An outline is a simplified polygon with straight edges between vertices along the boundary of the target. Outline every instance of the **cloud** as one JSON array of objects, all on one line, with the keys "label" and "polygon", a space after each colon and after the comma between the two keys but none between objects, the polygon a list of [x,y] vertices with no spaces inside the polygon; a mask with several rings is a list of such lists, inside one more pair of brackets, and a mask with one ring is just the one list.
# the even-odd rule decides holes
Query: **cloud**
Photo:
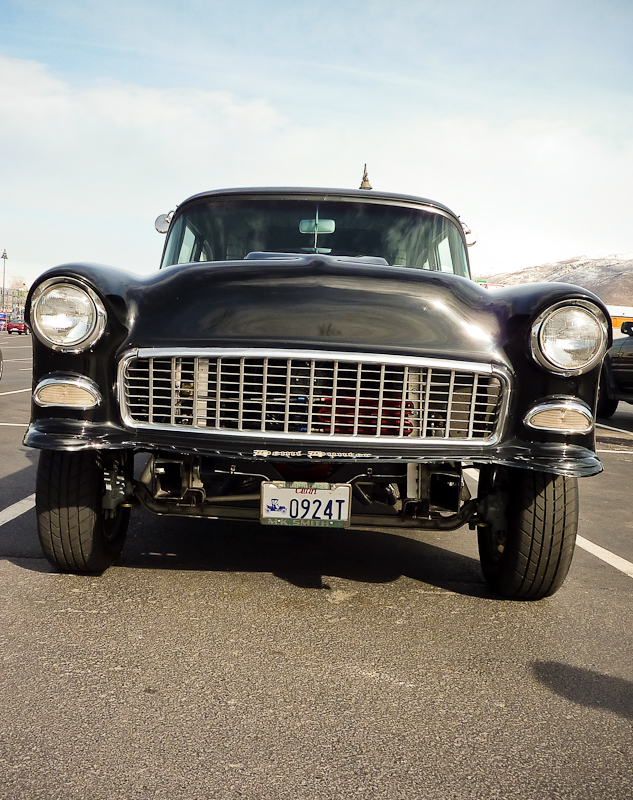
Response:
[{"label": "cloud", "polygon": [[148,266],[138,247],[145,237],[134,237],[129,229],[131,220],[150,229],[155,216],[193,192],[225,183],[231,172],[226,163],[238,161],[240,177],[247,174],[283,135],[287,125],[264,100],[243,101],[227,93],[188,89],[157,89],[103,82],[86,88],[75,88],[49,74],[40,64],[0,58],[0,100],[7,116],[6,125],[0,126],[3,164],[3,217],[14,234],[12,248],[26,262],[44,263],[68,258],[123,259],[125,267],[140,256],[141,266]]},{"label": "cloud", "polygon": [[601,136],[592,119],[553,112],[503,120],[502,115],[425,113],[413,103],[390,118],[382,114],[311,114],[309,122],[280,112],[271,100],[197,88],[155,88],[110,81],[78,86],[58,78],[37,62],[0,58],[0,101],[3,112],[0,140],[4,177],[0,202],[9,266],[28,274],[68,260],[90,260],[148,272],[157,265],[164,240],[153,229],[154,218],[197,191],[228,186],[277,185],[358,186],[365,161],[375,188],[432,197],[451,206],[476,230],[480,241],[470,253],[478,271],[508,270],[585,253],[633,251],[633,235],[629,221],[629,188],[633,183],[633,138]]}]

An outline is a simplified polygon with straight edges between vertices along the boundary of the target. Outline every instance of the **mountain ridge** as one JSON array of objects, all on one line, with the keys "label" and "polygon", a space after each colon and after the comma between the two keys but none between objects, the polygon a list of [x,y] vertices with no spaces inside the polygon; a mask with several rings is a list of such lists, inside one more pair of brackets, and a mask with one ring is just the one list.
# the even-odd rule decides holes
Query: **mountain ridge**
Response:
[{"label": "mountain ridge", "polygon": [[550,262],[513,272],[499,272],[484,278],[477,275],[476,279],[486,279],[492,284],[514,285],[521,283],[544,282],[560,282],[573,284],[592,291],[604,302],[611,305],[633,306],[633,252],[592,257],[582,255],[556,262]]}]

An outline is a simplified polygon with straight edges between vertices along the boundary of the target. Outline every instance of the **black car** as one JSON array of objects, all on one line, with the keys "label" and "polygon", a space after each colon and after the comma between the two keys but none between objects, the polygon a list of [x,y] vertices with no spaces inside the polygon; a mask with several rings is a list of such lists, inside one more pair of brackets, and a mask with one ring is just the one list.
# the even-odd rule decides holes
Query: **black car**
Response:
[{"label": "black car", "polygon": [[608,418],[614,414],[620,400],[633,404],[633,322],[627,321],[621,325],[621,331],[627,337],[618,339],[609,350],[605,358],[601,376],[599,398],[597,408],[597,416]]},{"label": "black car", "polygon": [[[160,271],[145,279],[101,265],[69,264],[47,271],[32,287],[25,310],[33,336],[34,366],[32,417],[24,443],[42,450],[36,484],[39,536],[49,561],[65,572],[102,572],[121,552],[131,508],[139,504],[158,514],[258,521],[269,525],[388,530],[454,530],[466,524],[476,531],[484,576],[492,589],[503,596],[538,600],[561,586],[571,562],[578,521],[577,478],[597,474],[602,468],[594,448],[594,419],[601,362],[611,341],[608,311],[596,296],[582,288],[558,283],[525,285],[490,292],[471,281],[463,226],[451,210],[432,200],[373,191],[275,188],[216,191],[195,195],[156,223],[167,235]],[[146,454],[134,478],[133,455]]]}]

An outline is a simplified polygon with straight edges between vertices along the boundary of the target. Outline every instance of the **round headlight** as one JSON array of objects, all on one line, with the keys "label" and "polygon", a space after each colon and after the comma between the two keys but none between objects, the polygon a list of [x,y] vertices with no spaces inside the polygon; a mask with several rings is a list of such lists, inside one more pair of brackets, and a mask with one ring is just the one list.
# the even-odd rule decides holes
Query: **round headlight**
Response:
[{"label": "round headlight", "polygon": [[552,371],[573,374],[580,374],[589,370],[604,356],[607,339],[607,321],[599,308],[587,302],[579,301],[572,301],[549,309],[538,317],[532,328],[532,352],[537,361]]},{"label": "round headlight", "polygon": [[87,287],[66,281],[54,279],[37,287],[32,299],[31,318],[34,331],[40,339],[55,349],[77,351],[86,349],[99,339],[105,329],[106,317],[105,309],[101,301],[95,293]]}]

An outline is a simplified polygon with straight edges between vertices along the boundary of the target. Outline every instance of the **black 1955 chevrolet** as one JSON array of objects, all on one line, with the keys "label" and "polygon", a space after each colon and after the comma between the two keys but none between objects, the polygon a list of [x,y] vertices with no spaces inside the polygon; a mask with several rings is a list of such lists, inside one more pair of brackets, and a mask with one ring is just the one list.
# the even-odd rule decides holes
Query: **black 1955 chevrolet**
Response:
[{"label": "black 1955 chevrolet", "polygon": [[[37,482],[37,514],[40,539],[48,559],[62,571],[89,573],[105,570],[121,552],[131,507],[140,504],[155,513],[237,520],[257,520],[266,525],[345,527],[362,530],[455,529],[465,524],[476,529],[483,573],[493,591],[507,597],[537,599],[553,594],[563,582],[572,560],[578,517],[577,478],[602,471],[594,449],[594,417],[601,362],[612,340],[607,310],[598,298],[581,288],[557,283],[525,285],[489,293],[470,279],[464,228],[449,209],[435,201],[374,191],[277,188],[216,191],[195,195],[156,223],[167,236],[160,272],[145,278],[92,264],[69,264],[49,270],[33,286],[26,306],[34,339],[33,416],[24,443],[41,450]],[[133,475],[136,453],[150,454],[145,466]]]}]

